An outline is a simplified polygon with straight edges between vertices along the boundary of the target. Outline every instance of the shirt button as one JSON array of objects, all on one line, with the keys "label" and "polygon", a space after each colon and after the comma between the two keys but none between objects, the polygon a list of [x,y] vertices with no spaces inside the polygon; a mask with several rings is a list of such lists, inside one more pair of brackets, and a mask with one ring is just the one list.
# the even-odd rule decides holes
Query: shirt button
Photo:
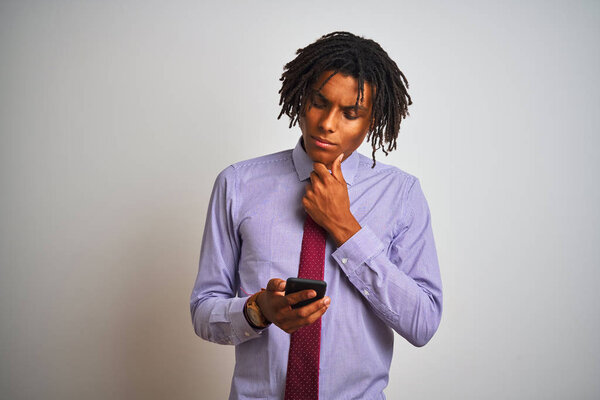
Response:
[{"label": "shirt button", "polygon": [[247,337],[251,336],[250,335],[250,333],[246,331],[245,330],[244,335]]},{"label": "shirt button", "polygon": [[367,289],[364,289],[363,292],[365,296],[369,296],[370,293],[369,292]]},{"label": "shirt button", "polygon": [[341,260],[343,264],[347,264],[348,260],[347,258],[342,258],[342,260]]}]

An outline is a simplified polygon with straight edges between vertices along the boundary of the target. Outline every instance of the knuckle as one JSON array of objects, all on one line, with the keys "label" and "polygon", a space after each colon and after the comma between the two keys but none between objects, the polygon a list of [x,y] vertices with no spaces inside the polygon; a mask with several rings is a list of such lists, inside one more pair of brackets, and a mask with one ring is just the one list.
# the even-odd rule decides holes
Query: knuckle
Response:
[{"label": "knuckle", "polygon": [[282,311],[280,310],[278,310],[275,314],[275,319],[278,321],[284,321],[284,316]]},{"label": "knuckle", "polygon": [[309,297],[306,293],[302,292],[303,293],[300,293],[296,300],[298,302],[308,299],[309,299]]},{"label": "knuckle", "polygon": [[277,278],[274,278],[270,279],[267,285],[268,288],[272,290],[272,289],[276,288],[278,283],[278,279]]},{"label": "knuckle", "polygon": [[307,309],[306,311],[306,307],[305,307],[298,309],[297,315],[302,318],[305,318],[310,315],[310,313]]}]

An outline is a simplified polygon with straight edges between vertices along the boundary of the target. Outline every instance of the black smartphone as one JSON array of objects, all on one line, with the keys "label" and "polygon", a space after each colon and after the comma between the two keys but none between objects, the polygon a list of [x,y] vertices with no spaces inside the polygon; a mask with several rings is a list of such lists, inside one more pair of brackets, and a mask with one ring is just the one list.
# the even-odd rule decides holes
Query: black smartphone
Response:
[{"label": "black smartphone", "polygon": [[286,282],[285,295],[291,294],[299,291],[313,289],[317,294],[315,297],[299,302],[291,306],[292,309],[300,308],[324,297],[326,290],[327,285],[325,281],[299,278],[289,277]]}]

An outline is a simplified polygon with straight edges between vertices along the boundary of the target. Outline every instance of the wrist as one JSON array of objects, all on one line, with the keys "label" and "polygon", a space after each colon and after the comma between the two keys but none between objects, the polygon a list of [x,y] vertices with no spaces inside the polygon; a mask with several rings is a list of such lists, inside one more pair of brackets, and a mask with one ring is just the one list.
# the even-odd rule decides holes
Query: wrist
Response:
[{"label": "wrist", "polygon": [[266,289],[262,289],[261,291],[254,294],[247,299],[244,308],[244,315],[247,321],[253,328],[258,329],[263,329],[269,326],[272,323],[266,319],[263,314],[257,301],[259,297]]},{"label": "wrist", "polygon": [[346,219],[344,223],[337,226],[330,232],[337,246],[339,247],[345,243],[349,239],[362,229],[361,225],[358,222],[352,215],[351,218]]}]

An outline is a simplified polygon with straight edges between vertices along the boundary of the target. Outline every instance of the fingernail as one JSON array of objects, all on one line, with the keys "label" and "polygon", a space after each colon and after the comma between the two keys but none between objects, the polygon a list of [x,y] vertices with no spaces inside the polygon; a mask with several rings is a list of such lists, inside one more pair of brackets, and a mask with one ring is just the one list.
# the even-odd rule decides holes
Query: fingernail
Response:
[{"label": "fingernail", "polygon": [[316,296],[316,292],[314,291],[310,291],[308,295],[309,295],[309,298],[315,297]]},{"label": "fingernail", "polygon": [[324,303],[327,307],[330,303],[330,298],[325,298],[324,301]]},{"label": "fingernail", "polygon": [[342,157],[343,159],[344,153],[341,153],[339,157],[338,158],[341,162]]}]

